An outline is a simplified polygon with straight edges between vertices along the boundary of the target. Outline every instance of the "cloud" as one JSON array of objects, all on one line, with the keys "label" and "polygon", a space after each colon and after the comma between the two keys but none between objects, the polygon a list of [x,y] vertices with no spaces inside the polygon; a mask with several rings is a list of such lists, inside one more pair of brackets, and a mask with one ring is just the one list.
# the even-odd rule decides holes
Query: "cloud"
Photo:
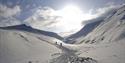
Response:
[{"label": "cloud", "polygon": [[26,25],[34,27],[40,29],[50,31],[54,30],[56,27],[53,27],[55,23],[59,22],[58,19],[59,15],[58,17],[55,13],[56,11],[53,9],[49,7],[40,8],[42,7],[38,8],[37,8],[36,12],[31,16],[24,21],[24,25],[25,23]]},{"label": "cloud", "polygon": [[109,3],[111,4],[107,4],[105,7],[97,9],[98,15],[100,16],[104,15],[104,16],[111,13],[111,12],[116,11],[118,10],[116,9],[118,9],[125,5],[125,4],[118,5],[111,3],[113,4]]},{"label": "cloud", "polygon": [[[76,23],[78,22],[74,23],[74,21],[71,22],[70,20],[70,22],[65,20],[65,21],[61,18],[63,17],[58,15],[58,10],[55,10],[49,7],[42,7],[44,8],[41,7],[39,8],[37,8],[33,15],[28,18],[24,21],[24,25],[25,24],[29,26],[33,26],[31,27],[43,30],[50,31],[58,33],[67,32],[71,32],[72,31],[71,35],[73,32],[74,34],[76,30],[77,32],[80,27],[78,29],[78,26],[82,26],[80,24],[82,23]],[[78,24],[80,25],[75,25]]]},{"label": "cloud", "polygon": [[112,12],[117,9],[121,7],[121,5],[116,5],[112,4],[114,5],[109,5],[102,8],[100,8],[96,10],[97,14],[97,16],[99,16],[107,14],[110,12]]},{"label": "cloud", "polygon": [[0,27],[11,26],[21,24],[21,21],[20,21],[14,17],[19,14],[21,10],[20,8],[21,7],[17,5],[11,8],[6,6],[7,5],[4,5],[0,4]]},{"label": "cloud", "polygon": [[[64,21],[60,19],[63,17],[58,16],[57,11],[59,10],[54,10],[53,8],[47,7],[40,7],[38,8],[37,8],[33,15],[28,18],[24,21],[24,25],[25,24],[29,26],[33,26],[31,27],[43,30],[50,31],[58,33],[63,33],[61,34],[66,33],[71,34],[76,32],[81,29],[84,25],[82,26],[80,25],[82,21],[78,23],[78,21],[74,23],[80,24],[78,25],[72,23],[75,21]],[[92,21],[92,19],[97,20],[95,19],[99,19],[99,17],[103,17],[107,16],[111,12],[119,8],[120,7],[122,6],[120,5],[109,5],[105,6],[106,7],[95,9],[97,10],[92,9],[87,13],[83,13],[84,16],[82,17],[84,18],[83,21],[84,23],[87,19],[87,21]]]},{"label": "cloud", "polygon": [[18,12],[19,14],[21,10],[19,6],[17,5],[12,8],[7,7],[6,5],[1,5],[0,3],[0,17],[2,17],[6,18],[14,16],[18,14]]},{"label": "cloud", "polygon": [[84,24],[92,22],[96,20],[98,20],[106,18],[107,16],[111,14],[118,9],[124,5],[125,4],[119,5],[115,5],[113,2],[111,3],[106,4],[106,6],[100,8],[93,10],[95,9],[90,9],[88,14],[87,12],[87,17],[90,18],[88,17],[92,17],[92,18],[88,20],[84,20],[82,24]]},{"label": "cloud", "polygon": [[0,21],[0,27],[12,26],[21,24],[21,21],[20,21],[15,18],[11,17],[12,18],[7,18]]}]

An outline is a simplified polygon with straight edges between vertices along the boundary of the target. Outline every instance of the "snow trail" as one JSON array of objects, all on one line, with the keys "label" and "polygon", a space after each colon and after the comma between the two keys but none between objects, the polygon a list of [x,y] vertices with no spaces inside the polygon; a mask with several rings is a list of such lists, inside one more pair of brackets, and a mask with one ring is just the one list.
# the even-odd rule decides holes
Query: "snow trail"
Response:
[{"label": "snow trail", "polygon": [[[54,43],[56,44],[52,44],[54,45],[58,48],[62,50],[62,52],[61,53],[57,53],[54,55],[52,56],[59,56],[57,57],[56,57],[52,59],[51,59],[50,63],[97,63],[97,61],[91,58],[87,57],[77,57],[79,56],[75,53],[79,51],[77,50],[76,50],[72,49],[74,50],[67,48],[64,44],[60,43],[61,44]],[[64,46],[63,47],[63,45],[64,45]]]}]

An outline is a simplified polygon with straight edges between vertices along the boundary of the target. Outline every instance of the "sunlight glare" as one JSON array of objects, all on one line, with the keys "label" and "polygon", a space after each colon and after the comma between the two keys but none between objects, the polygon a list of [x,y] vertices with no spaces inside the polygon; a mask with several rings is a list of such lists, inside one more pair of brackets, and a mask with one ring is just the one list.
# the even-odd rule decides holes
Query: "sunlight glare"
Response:
[{"label": "sunlight glare", "polygon": [[67,26],[68,30],[69,28],[78,29],[78,30],[82,27],[81,24],[83,20],[83,14],[79,7],[78,7],[74,5],[68,5],[66,6],[62,9],[57,11],[57,13],[56,14],[61,17],[60,20],[60,22],[61,20],[60,25]]},{"label": "sunlight glare", "polygon": [[62,17],[63,20],[74,22],[72,21],[81,21],[83,17],[83,13],[82,12],[77,6],[73,5],[68,5],[62,9],[58,11],[58,15]]}]

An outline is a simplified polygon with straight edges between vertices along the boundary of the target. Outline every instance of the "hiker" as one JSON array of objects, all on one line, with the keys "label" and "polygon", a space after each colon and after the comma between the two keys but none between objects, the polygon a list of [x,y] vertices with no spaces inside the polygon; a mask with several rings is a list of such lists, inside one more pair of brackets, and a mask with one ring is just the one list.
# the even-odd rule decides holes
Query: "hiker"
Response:
[{"label": "hiker", "polygon": [[57,42],[54,43],[57,45]]},{"label": "hiker", "polygon": [[30,60],[28,63],[32,63]]},{"label": "hiker", "polygon": [[60,43],[60,46],[62,46],[62,43]]}]

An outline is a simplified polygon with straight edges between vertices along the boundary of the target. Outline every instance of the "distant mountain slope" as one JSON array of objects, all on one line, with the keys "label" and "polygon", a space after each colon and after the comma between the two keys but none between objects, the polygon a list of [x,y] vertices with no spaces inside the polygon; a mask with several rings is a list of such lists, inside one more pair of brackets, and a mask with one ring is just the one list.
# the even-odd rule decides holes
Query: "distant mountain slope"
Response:
[{"label": "distant mountain slope", "polygon": [[105,42],[109,42],[118,41],[122,39],[125,39],[125,4],[124,6],[118,9],[115,14],[110,17],[109,18],[104,20],[104,22],[103,22],[98,26],[90,33],[84,38],[83,38],[82,42],[91,43]]},{"label": "distant mountain slope", "polygon": [[90,32],[97,26],[99,25],[99,22],[100,24],[103,20],[102,21],[98,21],[86,24],[81,30],[74,34],[66,38],[64,42],[69,43],[74,43],[76,41],[74,40],[80,37],[84,37],[85,36]]},{"label": "distant mountain slope", "polygon": [[24,25],[26,24],[22,24],[20,25],[12,26],[4,27],[0,27],[1,29],[12,30],[17,30],[26,31],[30,32],[44,35],[56,38],[60,40],[63,40],[63,38],[57,34],[53,32],[50,32],[41,30],[35,29],[29,26]]},{"label": "distant mountain slope", "polygon": [[101,21],[98,21],[86,24],[82,29],[75,34],[74,34],[68,38],[75,38],[83,36],[85,36],[90,32],[104,20],[99,20]]},{"label": "distant mountain slope", "polygon": [[76,33],[71,35],[72,36],[67,37],[65,42],[68,43],[73,43],[75,39],[80,38],[78,37],[83,37],[87,35],[89,33],[103,21],[104,20],[98,20],[100,21],[96,21],[91,23],[86,24],[81,30]]},{"label": "distant mountain slope", "polygon": [[100,22],[102,25],[102,21],[104,24],[104,21],[110,19],[117,11],[117,9],[115,9],[111,11],[106,14],[103,15],[91,20],[85,21],[83,22],[85,25],[82,29],[74,34],[73,34],[68,37],[66,37],[65,42],[68,43],[74,43],[79,42],[77,40],[81,39],[81,36],[83,38],[84,37],[94,30],[99,24],[100,26]]}]

